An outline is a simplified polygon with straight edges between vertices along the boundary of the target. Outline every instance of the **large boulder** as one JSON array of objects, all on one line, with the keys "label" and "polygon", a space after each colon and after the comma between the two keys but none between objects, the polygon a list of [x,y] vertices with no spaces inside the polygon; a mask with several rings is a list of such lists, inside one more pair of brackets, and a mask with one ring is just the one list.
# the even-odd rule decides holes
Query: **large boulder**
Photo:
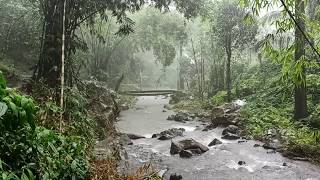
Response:
[{"label": "large boulder", "polygon": [[178,136],[183,136],[183,134],[185,131],[185,129],[183,128],[173,128],[166,130],[158,134],[155,134],[151,137],[155,138],[158,137],[158,140],[168,140],[174,138]]},{"label": "large boulder", "polygon": [[201,153],[203,153],[209,150],[209,148],[202,144],[198,142],[193,139],[188,139],[182,140],[178,142],[173,142],[171,143],[170,154],[175,155],[173,154],[178,154],[183,150],[189,150],[200,149]]},{"label": "large boulder", "polygon": [[221,126],[225,127],[231,125],[238,125],[238,124],[240,120],[239,115],[239,111],[241,107],[241,106],[236,103],[230,103],[217,107],[213,108],[212,110],[211,123],[217,126]]},{"label": "large boulder", "polygon": [[225,114],[222,116],[213,117],[211,120],[213,125],[221,126],[225,127],[231,125],[236,125],[238,124],[240,119],[239,118],[239,114],[232,113],[230,114]]}]

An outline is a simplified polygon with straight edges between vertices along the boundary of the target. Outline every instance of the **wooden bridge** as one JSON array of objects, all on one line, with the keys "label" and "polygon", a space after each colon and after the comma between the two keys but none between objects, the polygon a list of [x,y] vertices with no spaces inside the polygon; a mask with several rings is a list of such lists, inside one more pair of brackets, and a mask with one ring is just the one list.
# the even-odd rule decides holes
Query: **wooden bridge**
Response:
[{"label": "wooden bridge", "polygon": [[150,96],[167,95],[174,94],[179,92],[181,91],[175,90],[142,90],[138,91],[123,91],[119,93],[123,95],[136,96]]}]

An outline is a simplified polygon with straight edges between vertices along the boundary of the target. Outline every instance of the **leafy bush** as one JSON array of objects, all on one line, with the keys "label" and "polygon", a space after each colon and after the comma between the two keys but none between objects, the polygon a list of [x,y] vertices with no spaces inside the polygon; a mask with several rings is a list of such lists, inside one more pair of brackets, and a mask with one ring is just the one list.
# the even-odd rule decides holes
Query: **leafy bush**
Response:
[{"label": "leafy bush", "polygon": [[203,103],[199,100],[183,100],[174,105],[174,109],[178,111],[180,110],[191,111],[189,112],[194,112],[194,113],[203,111]]},{"label": "leafy bush", "polygon": [[212,106],[219,106],[226,102],[227,96],[227,92],[225,91],[220,91],[216,93],[217,94],[213,96],[210,100],[211,107]]},{"label": "leafy bush", "polygon": [[86,179],[88,174],[88,163],[85,150],[86,146],[85,141],[79,137],[66,137],[51,130],[40,127],[36,124],[36,114],[38,109],[31,98],[29,98],[20,94],[14,90],[6,88],[6,82],[0,73],[0,143],[0,162],[1,160],[0,174],[3,179],[7,178],[20,179]]},{"label": "leafy bush", "polygon": [[278,138],[284,145],[287,151],[299,154],[299,155],[307,157],[315,161],[320,162],[320,131],[312,129],[301,122],[302,121],[297,122],[292,119],[292,107],[288,104],[284,103],[277,106],[282,106],[283,108],[276,107],[266,101],[262,101],[258,99],[252,102],[249,102],[246,106],[241,112],[242,117],[244,125],[249,135],[253,136],[254,138],[262,140],[266,140],[266,137],[268,130],[276,130]]}]

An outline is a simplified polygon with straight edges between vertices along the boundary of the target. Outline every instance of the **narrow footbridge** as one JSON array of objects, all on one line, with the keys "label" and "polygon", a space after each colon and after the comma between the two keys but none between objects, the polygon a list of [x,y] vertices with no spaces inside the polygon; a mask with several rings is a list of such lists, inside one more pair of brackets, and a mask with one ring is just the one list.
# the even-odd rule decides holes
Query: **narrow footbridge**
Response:
[{"label": "narrow footbridge", "polygon": [[139,91],[123,91],[119,93],[123,95],[138,96],[150,96],[167,95],[174,94],[182,91],[174,90],[141,90]]}]

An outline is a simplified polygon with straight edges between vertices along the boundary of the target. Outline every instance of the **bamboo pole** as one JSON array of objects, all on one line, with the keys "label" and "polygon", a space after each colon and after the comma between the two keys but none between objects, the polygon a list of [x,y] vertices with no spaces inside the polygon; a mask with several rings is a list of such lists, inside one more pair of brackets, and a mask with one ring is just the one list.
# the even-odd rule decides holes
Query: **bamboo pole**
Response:
[{"label": "bamboo pole", "polygon": [[65,31],[66,13],[66,0],[64,0],[63,9],[63,25],[62,40],[61,63],[61,84],[60,101],[60,105],[62,112],[61,110],[59,128],[60,128],[60,132],[62,132],[63,115],[64,107],[64,84],[65,68],[64,63],[65,65]]}]

